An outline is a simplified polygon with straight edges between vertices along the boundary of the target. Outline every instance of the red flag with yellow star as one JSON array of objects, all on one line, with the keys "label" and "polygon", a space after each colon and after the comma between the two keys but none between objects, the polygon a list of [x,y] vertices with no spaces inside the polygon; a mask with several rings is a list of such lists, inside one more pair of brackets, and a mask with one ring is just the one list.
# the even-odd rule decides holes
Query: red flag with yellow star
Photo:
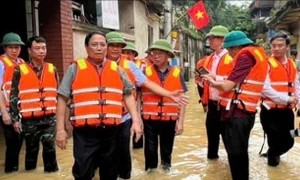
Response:
[{"label": "red flag with yellow star", "polygon": [[200,1],[194,5],[188,10],[188,14],[191,19],[198,30],[206,26],[210,21],[210,19],[207,12],[205,7],[203,1]]}]

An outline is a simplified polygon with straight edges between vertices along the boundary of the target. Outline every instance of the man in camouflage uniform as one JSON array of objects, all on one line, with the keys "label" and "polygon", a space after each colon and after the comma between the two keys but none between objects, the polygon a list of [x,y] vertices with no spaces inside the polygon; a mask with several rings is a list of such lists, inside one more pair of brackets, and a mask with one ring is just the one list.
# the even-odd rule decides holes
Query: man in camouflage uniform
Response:
[{"label": "man in camouflage uniform", "polygon": [[[53,110],[53,113],[46,115],[47,108],[41,108],[45,115],[37,116],[33,115],[35,113],[33,109],[31,118],[24,118],[22,110],[22,99],[20,99],[20,89],[21,85],[28,82],[21,82],[26,79],[22,79],[23,74],[25,74],[21,66],[17,66],[14,71],[11,94],[10,98],[12,117],[13,124],[15,131],[22,134],[25,138],[26,144],[25,169],[28,170],[32,170],[36,168],[37,164],[38,155],[39,149],[39,144],[41,140],[43,146],[43,150],[44,172],[54,172],[58,170],[58,167],[56,157],[55,143],[56,125],[56,119],[55,110]],[[42,78],[46,78],[43,74],[46,70],[43,69],[50,66],[53,67],[53,72],[55,76],[56,82],[58,85],[59,77],[56,68],[52,64],[43,62],[47,51],[46,46],[46,42],[44,38],[35,36],[28,40],[28,52],[32,57],[31,61],[28,62],[29,72],[33,70],[38,79],[41,84],[44,82]],[[44,103],[45,105],[47,96],[45,96],[38,101]],[[40,92],[42,94],[47,90],[39,88]],[[56,96],[54,102],[56,107]],[[56,89],[54,94],[56,95]],[[30,93],[28,96],[32,96]]]}]

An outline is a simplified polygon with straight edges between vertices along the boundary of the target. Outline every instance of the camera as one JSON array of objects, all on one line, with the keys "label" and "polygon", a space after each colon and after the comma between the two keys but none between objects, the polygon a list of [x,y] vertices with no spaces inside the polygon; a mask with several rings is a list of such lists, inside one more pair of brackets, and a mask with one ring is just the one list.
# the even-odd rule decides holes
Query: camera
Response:
[{"label": "camera", "polygon": [[300,135],[300,129],[296,128],[298,129],[290,130],[290,133],[292,138],[297,137],[299,137]]}]

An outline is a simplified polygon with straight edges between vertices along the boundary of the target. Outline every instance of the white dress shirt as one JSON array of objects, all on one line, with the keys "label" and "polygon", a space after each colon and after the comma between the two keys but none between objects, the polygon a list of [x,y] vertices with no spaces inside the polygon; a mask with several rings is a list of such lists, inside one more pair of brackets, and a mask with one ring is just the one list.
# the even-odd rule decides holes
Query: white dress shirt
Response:
[{"label": "white dress shirt", "polygon": [[[224,49],[217,55],[215,52],[214,55],[212,57],[212,65],[210,71],[212,74],[216,74],[217,75],[217,73],[216,73],[219,63],[221,59],[228,51],[225,49]],[[209,89],[209,99],[211,100],[218,101],[219,93],[220,91],[217,89],[210,86]],[[221,81],[219,80],[218,79],[218,75],[216,79],[216,81]]]},{"label": "white dress shirt", "polygon": [[[272,88],[269,76],[269,73],[266,78],[266,79],[263,91],[262,93],[263,97],[267,97],[271,99],[275,104],[282,104],[286,105],[287,104],[290,97],[286,93],[278,92]],[[300,105],[300,88],[299,77],[297,73],[294,81],[295,89],[295,95],[298,101],[298,105]],[[281,64],[285,65],[287,62],[287,58],[285,58],[285,61]]]}]

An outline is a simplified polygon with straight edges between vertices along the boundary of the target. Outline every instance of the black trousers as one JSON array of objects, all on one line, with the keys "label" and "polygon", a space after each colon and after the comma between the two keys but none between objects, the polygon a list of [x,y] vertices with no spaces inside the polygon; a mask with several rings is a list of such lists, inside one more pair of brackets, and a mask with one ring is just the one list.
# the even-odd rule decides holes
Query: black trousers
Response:
[{"label": "black trousers", "polygon": [[204,88],[200,86],[197,84],[198,95],[199,95],[201,99],[202,97],[204,92]]},{"label": "black trousers", "polygon": [[268,157],[271,156],[269,157],[279,156],[285,153],[294,146],[294,138],[292,138],[290,134],[290,130],[294,129],[294,114],[292,110],[293,109],[273,109],[267,110],[263,105],[261,108],[261,112],[260,116],[261,122],[263,129],[267,136],[269,149],[268,150]]},{"label": "black trousers", "polygon": [[230,167],[232,178],[234,180],[249,180],[249,165],[248,148],[250,132],[253,127],[255,118],[255,114],[251,113],[246,117],[233,117],[228,121],[222,121],[224,124],[224,130],[223,139],[226,150],[228,155],[228,159]]},{"label": "black trousers", "polygon": [[220,138],[222,128],[221,125],[221,112],[222,111],[218,110],[218,103],[219,102],[210,100],[208,103],[208,110],[206,118],[206,127],[208,142],[208,150],[207,157],[210,159],[218,158],[219,157],[218,154]]},{"label": "black trousers", "polygon": [[94,177],[95,169],[99,168],[99,173],[100,179],[109,180],[116,180],[118,176],[117,163],[118,165],[118,158],[117,146],[119,134],[118,134],[120,126],[100,126],[96,127],[86,127],[78,128],[74,127],[73,132],[73,155],[75,160],[72,171],[75,180],[90,180]]},{"label": "black trousers", "polygon": [[141,138],[136,142],[135,141],[136,135],[134,134],[132,138],[133,149],[138,149],[143,148],[143,143],[144,143],[143,139],[144,139],[142,134]]},{"label": "black trousers", "polygon": [[31,170],[36,169],[39,151],[40,143],[41,141],[43,148],[43,152],[42,154],[44,166],[44,171],[47,172],[54,172],[58,170],[58,167],[56,157],[55,139],[56,131],[56,122],[54,122],[47,124],[34,125],[30,124],[24,124],[28,120],[23,120],[22,125],[22,135],[24,136],[26,144],[25,167],[26,170]]},{"label": "black trousers", "polygon": [[0,122],[3,129],[6,144],[5,163],[5,167],[4,171],[7,173],[15,171],[18,171],[19,163],[19,156],[20,150],[22,146],[23,140],[22,136],[15,131],[13,127],[13,125],[6,125],[3,123],[2,116],[0,116]]},{"label": "black trousers", "polygon": [[119,139],[118,146],[119,161],[118,164],[118,173],[120,178],[126,179],[130,179],[131,175],[132,166],[130,148],[130,132],[132,121],[131,119],[130,119],[120,125]]},{"label": "black trousers", "polygon": [[144,149],[145,163],[145,170],[156,168],[157,168],[158,164],[158,140],[160,144],[161,165],[165,165],[171,167],[171,159],[173,148],[175,135],[175,131],[176,121],[161,121],[153,120],[149,119],[151,120],[143,120],[144,122],[144,127],[145,145]]}]

